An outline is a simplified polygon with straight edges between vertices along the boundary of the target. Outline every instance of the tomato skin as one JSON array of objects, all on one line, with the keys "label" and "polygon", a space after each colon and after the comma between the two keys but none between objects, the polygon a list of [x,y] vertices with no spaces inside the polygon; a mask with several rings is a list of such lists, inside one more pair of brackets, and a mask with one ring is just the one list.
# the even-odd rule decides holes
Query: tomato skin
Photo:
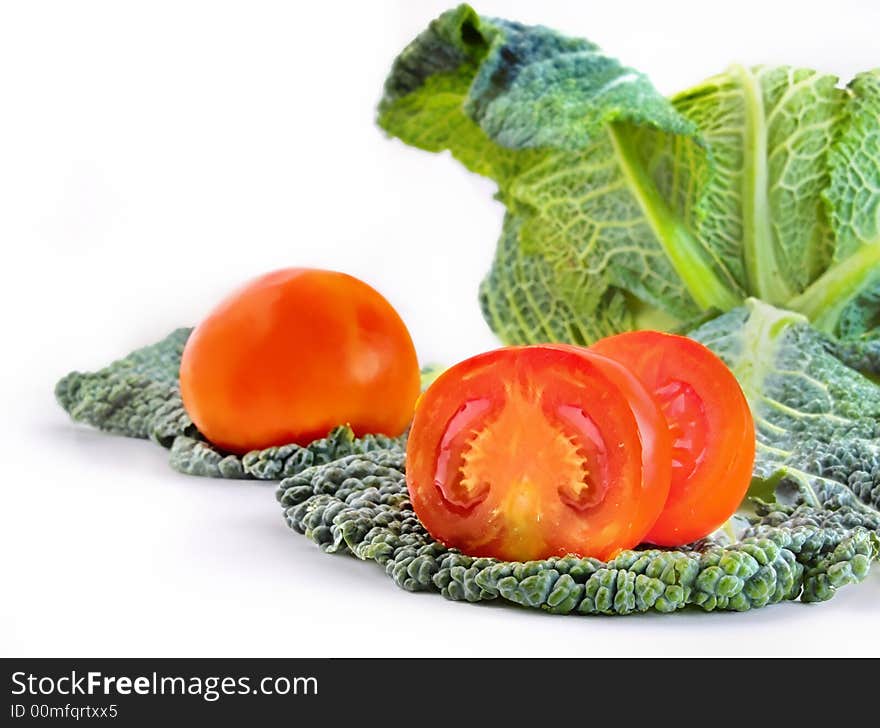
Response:
[{"label": "tomato skin", "polygon": [[756,448],[754,423],[748,403],[734,375],[716,355],[700,343],[686,337],[654,331],[637,331],[612,336],[595,343],[590,349],[621,363],[639,379],[661,404],[673,435],[673,475],[668,501],[662,513],[645,538],[648,542],[663,546],[679,546],[707,536],[722,525],[739,507],[750,484]]},{"label": "tomato skin", "polygon": [[316,269],[290,268],[272,272],[251,281],[222,301],[191,334],[183,353],[180,370],[181,394],[185,409],[199,430],[216,446],[235,454],[287,443],[307,444],[339,425],[349,423],[356,434],[381,433],[397,437],[409,423],[420,388],[418,363],[414,346],[405,325],[391,305],[369,285],[347,274]]},{"label": "tomato skin", "polygon": [[639,544],[663,508],[669,489],[669,436],[662,414],[639,381],[614,362],[582,350],[550,345],[505,348],[475,356],[446,370],[420,398],[407,447],[407,481],[414,510],[433,537],[468,554],[520,561],[573,554],[606,558]]}]

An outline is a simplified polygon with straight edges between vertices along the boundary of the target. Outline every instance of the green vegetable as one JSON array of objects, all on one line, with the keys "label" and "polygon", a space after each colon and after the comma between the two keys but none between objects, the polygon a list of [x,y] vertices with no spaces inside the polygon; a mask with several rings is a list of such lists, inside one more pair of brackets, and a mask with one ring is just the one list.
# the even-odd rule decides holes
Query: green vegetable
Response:
[{"label": "green vegetable", "polygon": [[446,368],[437,364],[432,364],[424,367],[423,366],[420,372],[421,378],[421,389],[423,393]]},{"label": "green vegetable", "polygon": [[667,101],[642,74],[616,62],[588,41],[568,38],[547,29],[481,17],[464,4],[434,20],[395,60],[379,109],[379,125],[406,143],[431,151],[448,150],[470,170],[494,179],[507,212],[493,267],[481,286],[480,299],[486,320],[506,344],[557,341],[588,343],[604,335],[636,327],[668,328],[698,319],[704,312],[735,308],[749,295],[803,312],[824,332],[846,338],[875,337],[880,313],[880,70],[859,75],[846,90],[837,88],[835,77],[788,67],[735,68]]},{"label": "green vegetable", "polygon": [[790,302],[790,306],[806,314],[821,330],[844,337],[880,334],[880,69],[858,75],[852,82],[844,118],[830,156],[830,183],[823,194],[835,242],[832,265],[805,291]]},{"label": "green vegetable", "polygon": [[192,423],[183,408],[177,384],[180,358],[191,329],[181,328],[175,330],[160,342],[137,350],[96,373],[72,372],[60,380],[55,387],[56,399],[74,420],[85,422],[103,431],[139,438],[148,438],[168,448],[178,435],[192,436],[195,432]]},{"label": "green vegetable", "polygon": [[174,469],[186,474],[228,478],[250,478],[270,480],[291,476],[308,467],[327,463],[345,455],[366,453],[375,450],[401,450],[406,438],[391,438],[381,435],[367,435],[358,439],[347,425],[338,427],[325,437],[304,447],[293,444],[253,451],[240,456],[219,451],[198,432],[183,408],[178,387],[178,376],[181,354],[191,329],[181,327],[160,342],[140,349],[96,372],[90,373],[72,372],[59,381],[55,389],[56,399],[73,419],[112,433],[139,438],[148,438],[170,450],[170,464]]},{"label": "green vegetable", "polygon": [[867,376],[877,383],[880,383],[880,337],[868,340],[835,340],[827,342],[829,349],[846,364]]},{"label": "green vegetable", "polygon": [[693,604],[709,612],[716,609],[742,611],[800,597],[804,602],[830,599],[839,587],[864,580],[880,546],[877,534],[863,527],[853,511],[816,509],[809,506],[762,508],[736,543],[725,544],[722,537],[701,542],[689,550],[625,551],[607,563],[588,558],[566,557],[533,562],[515,563],[462,555],[433,540],[413,514],[406,488],[402,453],[376,452],[309,469],[280,483],[277,494],[291,528],[316,542],[327,553],[346,553],[381,564],[399,587],[412,591],[437,590],[447,598],[474,602],[499,598],[557,613],[622,614],[652,610],[668,613]]},{"label": "green vegetable", "polygon": [[880,532],[880,387],[833,355],[834,345],[808,324],[804,316],[778,309],[751,298],[745,306],[723,315],[697,328],[691,335],[721,357],[737,377],[749,401],[758,434],[754,477],[775,487],[778,502],[850,509],[858,514],[863,524]]}]

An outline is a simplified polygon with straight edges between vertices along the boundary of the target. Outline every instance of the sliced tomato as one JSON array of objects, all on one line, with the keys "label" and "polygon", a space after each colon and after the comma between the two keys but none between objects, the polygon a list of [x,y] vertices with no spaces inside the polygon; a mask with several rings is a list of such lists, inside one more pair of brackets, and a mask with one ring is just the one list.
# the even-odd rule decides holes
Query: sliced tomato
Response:
[{"label": "sliced tomato", "polygon": [[670,481],[670,439],[663,415],[644,387],[618,363],[584,350],[549,345],[499,349],[463,361],[443,373],[420,398],[410,432],[407,453],[407,481],[414,510],[429,532],[441,542],[471,555],[522,561],[569,554],[607,558],[640,542],[656,520],[666,500]]},{"label": "sliced tomato", "polygon": [[589,348],[622,364],[646,386],[661,406],[667,421],[672,440],[672,483],[667,504],[656,523],[647,535],[646,540],[657,545],[678,546],[704,537],[722,525],[735,511],[743,499],[750,483],[755,454],[755,429],[748,403],[734,375],[716,355],[703,345],[689,338],[655,331],[636,331],[608,337]]}]

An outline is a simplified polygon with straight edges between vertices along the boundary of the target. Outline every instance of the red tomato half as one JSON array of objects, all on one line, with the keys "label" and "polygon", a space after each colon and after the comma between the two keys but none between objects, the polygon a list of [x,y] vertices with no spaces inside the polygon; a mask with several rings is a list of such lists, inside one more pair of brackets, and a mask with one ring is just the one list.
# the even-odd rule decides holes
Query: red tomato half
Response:
[{"label": "red tomato half", "polygon": [[621,363],[651,391],[663,410],[672,438],[672,484],[667,505],[645,540],[658,545],[677,546],[704,537],[722,525],[735,511],[743,499],[750,483],[755,454],[755,429],[748,403],[734,375],[716,355],[700,343],[686,337],[652,331],[638,331],[613,336],[597,342],[590,349]]},{"label": "red tomato half", "polygon": [[375,289],[350,275],[329,271],[291,268],[270,273],[252,281],[223,301],[192,333],[183,352],[180,370],[181,394],[186,411],[203,434],[221,448],[236,453],[288,443],[307,444],[340,424],[350,424],[356,434],[381,433],[396,437],[408,426],[420,388],[419,368],[413,344],[406,327],[391,305]]},{"label": "red tomato half", "polygon": [[507,347],[473,357],[445,371],[420,398],[409,437],[407,453],[407,481],[415,512],[433,537],[468,554],[520,561],[569,554],[607,558],[640,542],[657,518],[669,492],[670,437],[661,412],[643,386],[619,364],[586,351],[554,346]]}]

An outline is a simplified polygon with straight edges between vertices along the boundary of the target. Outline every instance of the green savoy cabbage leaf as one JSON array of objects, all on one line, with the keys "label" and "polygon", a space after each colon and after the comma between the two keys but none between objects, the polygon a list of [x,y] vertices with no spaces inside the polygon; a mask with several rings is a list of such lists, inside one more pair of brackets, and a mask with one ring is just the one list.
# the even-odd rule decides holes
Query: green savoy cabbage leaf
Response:
[{"label": "green savoy cabbage leaf", "polygon": [[730,310],[751,296],[804,313],[821,331],[848,339],[876,339],[880,297],[880,71],[860,74],[845,90],[834,76],[788,67],[734,68],[668,100],[659,94],[642,73],[623,66],[588,41],[568,38],[546,28],[481,17],[465,4],[438,17],[395,59],[379,108],[379,126],[406,143],[434,152],[447,150],[470,170],[493,179],[507,211],[493,266],[481,286],[480,299],[487,322],[505,343],[556,341],[588,343],[606,334],[641,326],[669,328],[694,321],[707,312]]},{"label": "green savoy cabbage leaf", "polygon": [[779,309],[751,298],[746,305],[715,318],[691,332],[691,336],[712,349],[732,369],[748,399],[755,420],[757,436],[755,478],[775,487],[776,499],[782,504],[851,509],[871,528],[880,531],[880,387],[835,356],[836,343],[813,328],[802,315]]},{"label": "green savoy cabbage leaf", "polygon": [[508,562],[464,555],[433,539],[414,515],[405,483],[405,461],[402,453],[376,451],[363,455],[348,456],[327,465],[313,467],[280,482],[276,494],[290,528],[314,541],[325,552],[346,554],[379,564],[398,586],[410,591],[435,591],[450,599],[472,602],[502,600],[559,614],[589,615],[594,614],[622,615],[651,611],[669,613],[692,605],[707,611],[721,610],[744,611],[787,600],[822,601],[831,598],[840,587],[862,581],[877,558],[880,539],[852,510],[805,506],[762,506],[732,542],[720,534],[687,547],[673,550],[650,549],[624,551],[608,562],[574,556],[526,562]]},{"label": "green savoy cabbage leaf", "polygon": [[838,137],[832,146],[829,169],[830,185],[822,192],[835,242],[830,267],[805,291],[790,302],[790,306],[807,314],[820,329],[846,339],[862,337],[876,340],[880,333],[880,69],[857,75],[849,87],[849,97]]},{"label": "green savoy cabbage leaf", "polygon": [[450,599],[474,602],[498,599],[562,614],[626,614],[649,611],[672,612],[691,605],[707,610],[747,610],[786,600],[819,601],[832,597],[839,587],[864,580],[880,546],[880,387],[841,362],[833,353],[833,342],[810,326],[805,318],[750,298],[745,305],[702,325],[692,334],[723,357],[742,383],[753,409],[759,435],[755,480],[776,488],[776,503],[758,503],[757,512],[746,517],[738,534],[719,533],[683,549],[626,550],[608,562],[572,556],[521,563],[466,556],[435,541],[414,516],[406,488],[404,455],[377,451],[305,470],[279,483],[277,494],[289,526],[317,543],[326,552],[347,554],[380,564],[397,585],[411,591],[436,591]]},{"label": "green savoy cabbage leaf", "polygon": [[111,433],[137,438],[147,438],[170,450],[170,464],[176,470],[186,474],[224,478],[273,480],[293,475],[311,466],[330,462],[344,455],[403,448],[404,439],[371,434],[358,439],[348,426],[340,425],[325,437],[304,446],[291,444],[252,451],[241,456],[219,451],[200,434],[184,409],[179,390],[178,377],[182,352],[192,328],[179,328],[157,343],[141,348],[95,372],[70,372],[56,384],[55,395],[60,405],[73,419]]},{"label": "green savoy cabbage leaf", "polygon": [[465,5],[438,18],[397,58],[380,105],[379,124],[406,142],[431,151],[448,150],[468,168],[495,180],[508,211],[494,266],[481,291],[484,314],[506,342],[561,340],[583,343],[632,325],[640,301],[680,319],[691,319],[708,307],[730,308],[743,297],[725,250],[705,245],[687,223],[698,214],[690,190],[702,187],[709,172],[709,160],[692,124],[656,91],[644,75],[623,66],[586,41],[565,38],[544,28],[481,18]]}]

